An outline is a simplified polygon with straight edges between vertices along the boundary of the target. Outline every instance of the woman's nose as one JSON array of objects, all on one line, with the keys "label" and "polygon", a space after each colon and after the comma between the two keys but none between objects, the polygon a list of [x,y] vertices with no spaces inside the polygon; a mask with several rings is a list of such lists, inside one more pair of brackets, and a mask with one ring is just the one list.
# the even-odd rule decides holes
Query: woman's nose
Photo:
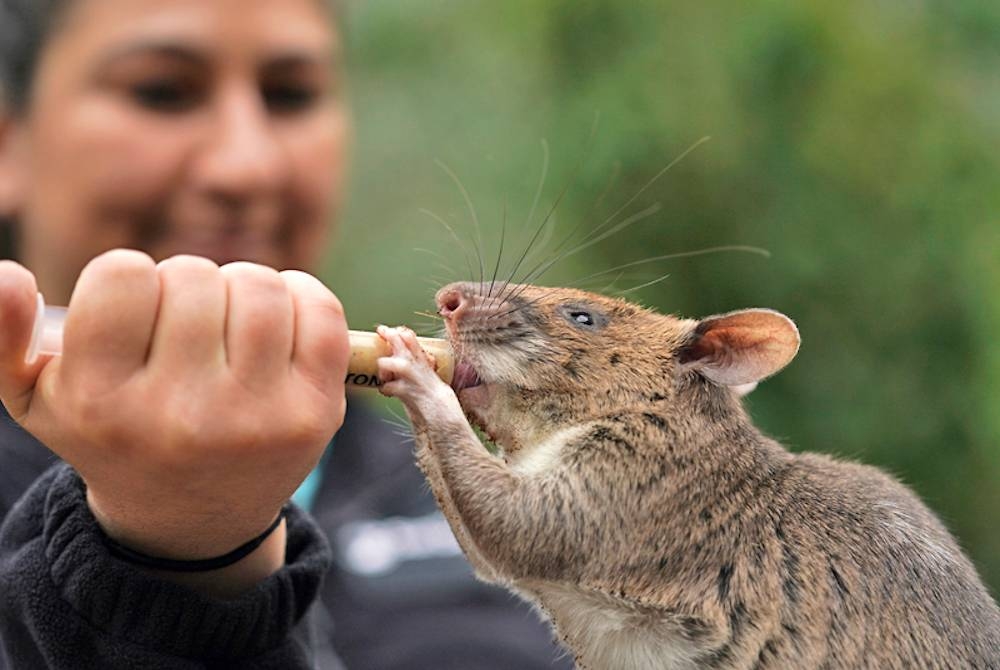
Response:
[{"label": "woman's nose", "polygon": [[278,190],[284,179],[287,166],[282,146],[275,132],[274,121],[257,91],[248,89],[227,91],[220,95],[213,112],[213,122],[207,128],[205,142],[198,161],[197,176],[205,190],[222,197],[235,200],[252,199]]}]

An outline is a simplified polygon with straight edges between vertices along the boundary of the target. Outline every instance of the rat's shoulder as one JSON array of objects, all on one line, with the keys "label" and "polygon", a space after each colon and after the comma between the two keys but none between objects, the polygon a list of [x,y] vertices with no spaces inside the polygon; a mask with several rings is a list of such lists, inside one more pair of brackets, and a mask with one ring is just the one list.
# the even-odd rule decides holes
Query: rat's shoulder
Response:
[{"label": "rat's shoulder", "polygon": [[824,454],[803,453],[794,455],[789,465],[789,488],[784,517],[791,522],[802,521],[804,526],[824,533],[829,537],[839,537],[862,553],[893,547],[893,551],[929,559],[936,557],[946,561],[961,560],[962,555],[950,533],[934,512],[908,487],[897,478],[877,467]]},{"label": "rat's shoulder", "polygon": [[877,509],[882,504],[894,507],[919,507],[922,511],[927,509],[913,491],[896,477],[879,467],[825,453],[802,452],[793,454],[788,463],[789,477],[793,483],[797,501],[806,502],[813,498],[821,499],[824,507],[833,512],[852,510],[856,513],[865,510]]}]

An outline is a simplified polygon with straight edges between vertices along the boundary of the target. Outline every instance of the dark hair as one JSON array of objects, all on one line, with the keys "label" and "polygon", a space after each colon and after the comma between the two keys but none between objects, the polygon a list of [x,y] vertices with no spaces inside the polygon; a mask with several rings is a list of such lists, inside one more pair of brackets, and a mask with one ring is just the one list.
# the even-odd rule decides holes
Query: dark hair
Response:
[{"label": "dark hair", "polygon": [[[57,16],[66,4],[65,0],[0,0],[0,109],[15,114],[23,113],[29,105],[33,80],[40,53]],[[17,258],[17,222],[0,216],[0,258]]]},{"label": "dark hair", "polygon": [[0,0],[0,92],[9,111],[16,113],[24,111],[30,101],[32,82],[40,53],[55,20],[65,4],[65,0]]}]

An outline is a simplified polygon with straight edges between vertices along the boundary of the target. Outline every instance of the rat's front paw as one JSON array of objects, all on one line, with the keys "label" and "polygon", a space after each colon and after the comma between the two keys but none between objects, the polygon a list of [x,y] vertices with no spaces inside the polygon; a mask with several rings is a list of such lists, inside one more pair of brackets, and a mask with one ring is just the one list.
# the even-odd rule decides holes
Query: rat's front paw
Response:
[{"label": "rat's front paw", "polygon": [[449,407],[452,403],[457,406],[454,393],[434,372],[435,360],[421,348],[413,331],[406,327],[392,328],[380,325],[376,331],[391,346],[392,354],[378,360],[379,377],[382,383],[379,389],[384,395],[400,399],[406,407],[412,418],[430,418],[428,415],[440,410],[442,405]]}]

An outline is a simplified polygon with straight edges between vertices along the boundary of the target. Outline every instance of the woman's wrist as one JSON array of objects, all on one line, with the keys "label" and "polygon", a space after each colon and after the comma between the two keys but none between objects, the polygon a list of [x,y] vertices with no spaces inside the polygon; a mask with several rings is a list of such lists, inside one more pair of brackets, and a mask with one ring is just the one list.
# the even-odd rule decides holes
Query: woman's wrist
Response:
[{"label": "woman's wrist", "polygon": [[240,560],[226,567],[215,570],[196,572],[182,572],[149,568],[140,568],[163,579],[186,586],[204,595],[222,599],[231,599],[249,591],[276,572],[284,565],[287,533],[286,521],[282,518],[279,524],[256,549]]},{"label": "woman's wrist", "polygon": [[[87,504],[104,534],[112,554],[148,573],[189,587],[206,595],[223,598],[235,597],[249,590],[281,568],[285,563],[286,523],[280,510],[267,520],[265,528],[234,522],[230,515],[207,516],[195,521],[178,521],[172,518],[155,518],[138,514],[134,507],[126,517],[110,514],[97,495],[87,489]],[[215,569],[175,569],[175,563],[184,567],[203,568],[206,561],[224,564]],[[230,560],[217,560],[229,555]]]}]

